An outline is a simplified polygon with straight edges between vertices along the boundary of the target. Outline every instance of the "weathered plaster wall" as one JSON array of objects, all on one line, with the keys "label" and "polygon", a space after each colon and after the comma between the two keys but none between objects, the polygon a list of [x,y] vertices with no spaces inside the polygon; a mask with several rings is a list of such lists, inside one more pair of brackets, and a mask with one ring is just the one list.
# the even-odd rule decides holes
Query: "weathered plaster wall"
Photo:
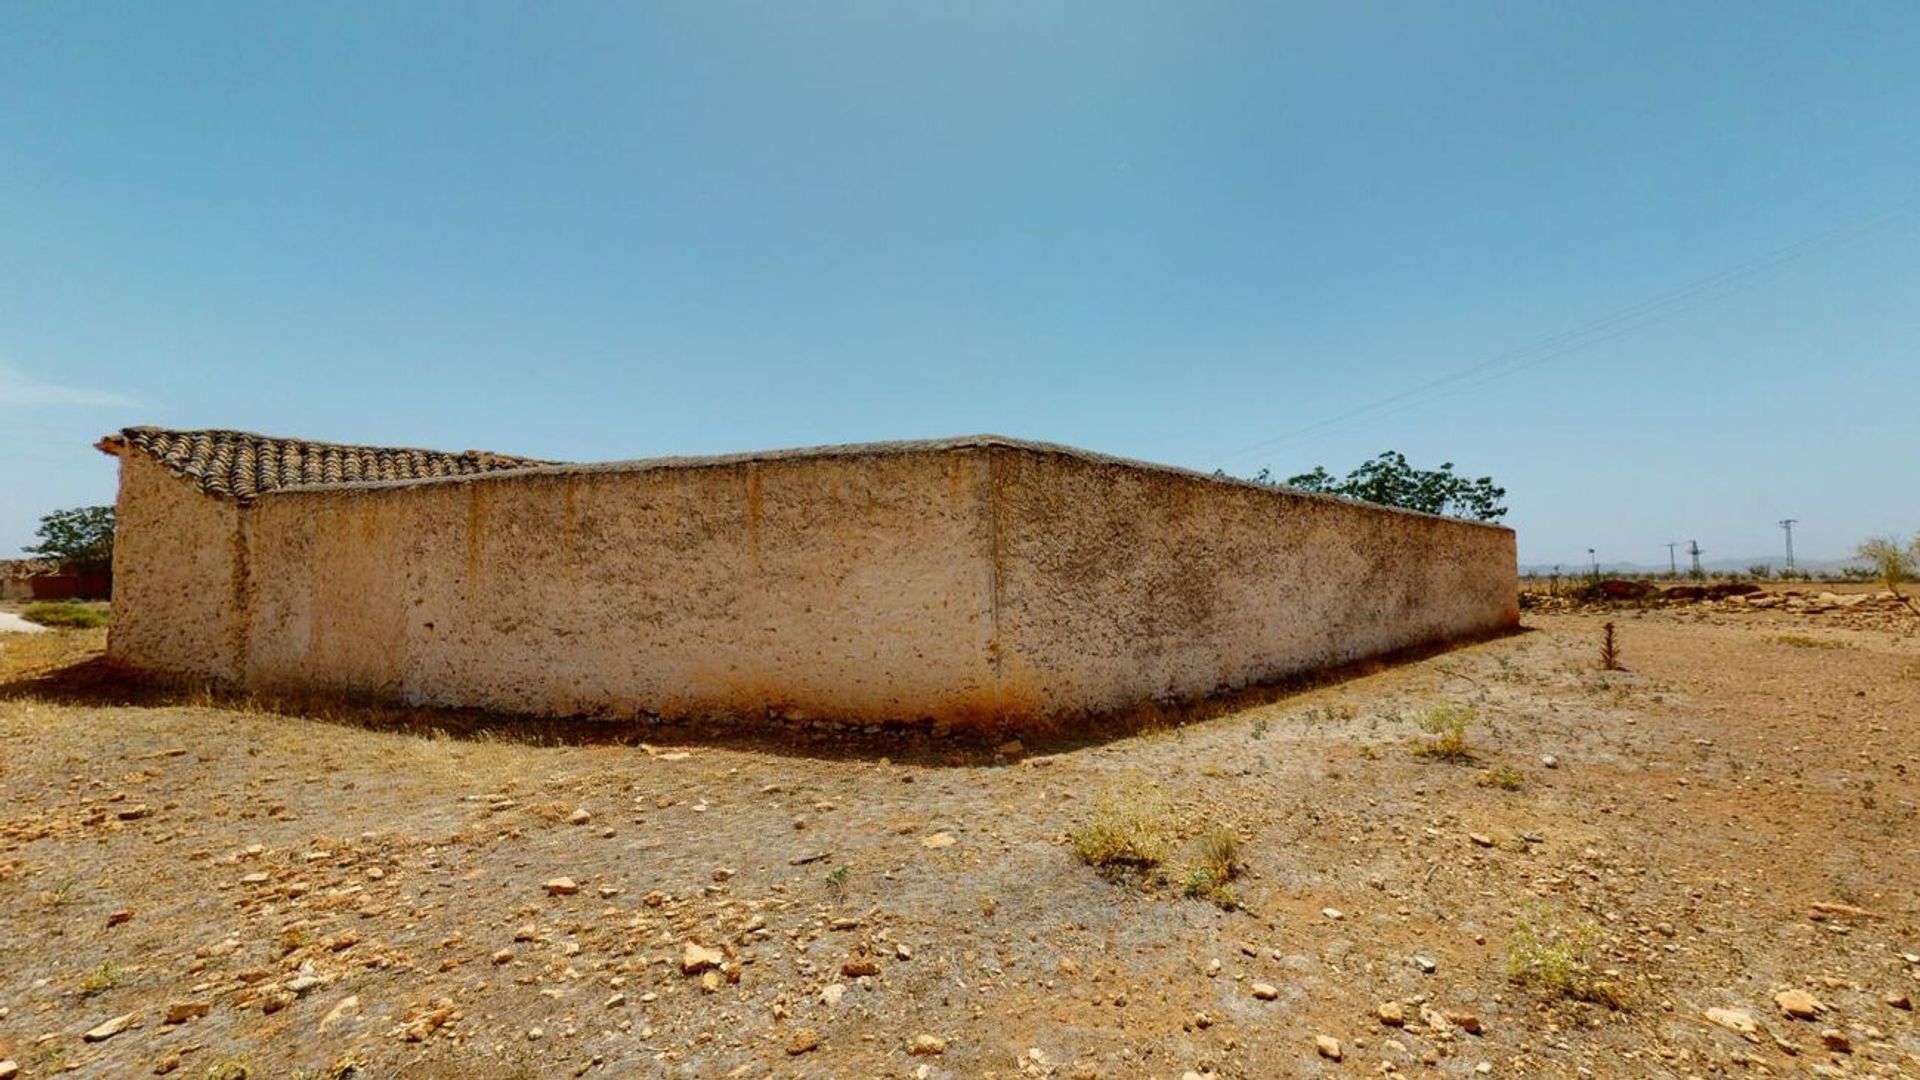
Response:
[{"label": "weathered plaster wall", "polygon": [[895,453],[861,459],[793,457],[698,466],[575,470],[413,485],[287,492],[265,497],[248,513],[254,577],[246,679],[257,686],[316,685],[375,692],[418,702],[561,714],[764,714],[768,711],[855,718],[963,717],[1000,708],[986,658],[991,625],[983,504],[987,461],[982,455]]},{"label": "weathered plaster wall", "polygon": [[455,479],[278,491],[237,512],[135,457],[123,495],[122,602],[116,606],[116,651],[155,668],[231,675],[256,688],[332,688],[420,703],[563,715],[806,715],[869,721],[934,719],[979,726],[1121,708],[1149,699],[1183,699],[1398,649],[1496,631],[1518,622],[1513,534],[1508,530],[1267,489],[1051,447],[984,439],[713,459],[556,468]]},{"label": "weathered plaster wall", "polygon": [[1217,480],[1177,470],[1150,468],[1095,457],[1010,446],[994,448],[999,614],[1006,679],[1028,690],[1046,713],[1117,709],[1149,699],[1180,700],[1407,648],[1496,632],[1518,624],[1515,535],[1506,529]]},{"label": "weathered plaster wall", "polygon": [[154,670],[232,680],[239,675],[240,626],[236,598],[245,576],[237,507],[210,497],[148,456],[132,452],[123,456],[116,509],[117,527],[113,561],[115,581],[108,656]]}]

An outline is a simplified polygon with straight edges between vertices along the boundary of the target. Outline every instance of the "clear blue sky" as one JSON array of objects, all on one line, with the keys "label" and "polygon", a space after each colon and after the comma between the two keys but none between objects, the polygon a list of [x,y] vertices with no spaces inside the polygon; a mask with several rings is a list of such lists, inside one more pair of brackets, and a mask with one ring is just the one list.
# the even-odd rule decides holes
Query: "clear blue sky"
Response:
[{"label": "clear blue sky", "polygon": [[[1893,3],[738,4],[16,3],[0,6],[0,547],[17,548],[46,509],[111,499],[112,463],[89,444],[120,425],[220,426],[352,442],[490,449],[586,461],[991,431],[1212,470],[1347,468],[1387,447],[1505,482],[1524,561],[1664,560],[1664,541],[1697,538],[1713,557],[1776,552],[1779,517],[1797,516],[1802,556],[1838,556],[1865,534],[1920,530],[1920,5]],[[1828,238],[1652,323],[1461,391],[1268,442],[1820,236]]]}]

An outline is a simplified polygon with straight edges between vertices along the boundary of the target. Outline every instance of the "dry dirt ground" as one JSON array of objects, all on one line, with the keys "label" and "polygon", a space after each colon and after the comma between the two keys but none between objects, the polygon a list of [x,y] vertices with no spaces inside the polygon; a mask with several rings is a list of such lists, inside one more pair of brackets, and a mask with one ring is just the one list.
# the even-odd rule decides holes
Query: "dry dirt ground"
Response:
[{"label": "dry dirt ground", "polygon": [[[541,742],[522,729],[454,735],[368,728],[360,714],[282,713],[55,672],[99,648],[99,632],[0,636],[0,1049],[23,1077],[1070,1076],[1126,1077],[1379,1075],[1609,1076],[1920,1075],[1920,619],[1861,622],[1715,607],[1528,615],[1527,631],[1147,735],[1004,754],[950,742],[721,741],[676,729]],[[1162,802],[1183,837],[1159,871],[1101,873],[1077,860],[1068,836],[1108,807],[1148,814]],[[1238,834],[1237,909],[1180,895],[1196,838],[1213,825]],[[1422,716],[1441,705],[1472,706],[1470,765],[1420,755]],[[1600,672],[1594,659],[1604,620],[1617,622],[1626,671]]]}]

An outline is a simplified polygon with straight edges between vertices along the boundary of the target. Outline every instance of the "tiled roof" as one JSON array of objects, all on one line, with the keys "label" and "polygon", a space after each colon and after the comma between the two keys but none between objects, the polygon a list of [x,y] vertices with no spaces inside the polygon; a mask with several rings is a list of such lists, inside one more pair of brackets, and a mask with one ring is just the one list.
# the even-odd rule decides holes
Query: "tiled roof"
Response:
[{"label": "tiled roof", "polygon": [[225,430],[171,430],[152,427],[131,427],[101,440],[99,449],[116,455],[129,448],[145,453],[209,493],[245,501],[270,491],[346,482],[407,480],[459,476],[552,464],[544,461],[475,450],[456,452],[343,445]]}]

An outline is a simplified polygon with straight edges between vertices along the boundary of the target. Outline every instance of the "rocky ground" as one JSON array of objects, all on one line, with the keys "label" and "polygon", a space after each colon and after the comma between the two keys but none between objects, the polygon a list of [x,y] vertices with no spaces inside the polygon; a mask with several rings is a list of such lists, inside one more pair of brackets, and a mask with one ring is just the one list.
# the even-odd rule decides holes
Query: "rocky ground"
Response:
[{"label": "rocky ground", "polygon": [[[1739,603],[1528,613],[1526,632],[1177,727],[1090,745],[1005,747],[794,736],[757,744],[623,730],[434,734],[431,714],[379,731],[354,712],[283,713],[57,672],[98,648],[98,632],[0,636],[0,1053],[0,1077],[1133,1076],[1920,1076],[1920,621]],[[1118,822],[1171,837],[1158,868],[1094,868],[1075,858],[1075,830]],[[1184,896],[1203,836],[1222,827],[1237,837],[1233,879]],[[1461,761],[1432,752],[1449,716],[1466,719]],[[1615,623],[1624,672],[1597,668],[1605,621]]]}]

